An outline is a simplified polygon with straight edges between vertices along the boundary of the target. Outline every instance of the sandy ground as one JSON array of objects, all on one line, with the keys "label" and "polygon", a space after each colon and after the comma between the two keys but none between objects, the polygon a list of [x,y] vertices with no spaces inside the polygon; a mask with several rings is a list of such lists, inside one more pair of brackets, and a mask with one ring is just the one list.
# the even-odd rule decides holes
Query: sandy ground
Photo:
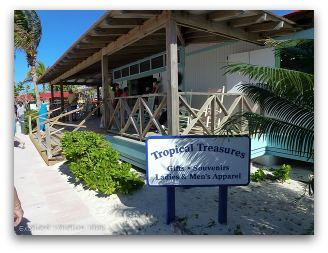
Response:
[{"label": "sandy ground", "polygon": [[[156,234],[197,234],[201,235],[212,234],[293,234],[313,234],[314,220],[314,198],[306,193],[303,197],[306,185],[298,180],[306,181],[311,171],[305,168],[300,164],[295,165],[291,174],[291,179],[283,183],[268,180],[261,183],[251,182],[248,186],[238,187],[229,187],[228,194],[228,225],[218,224],[218,187],[210,187],[176,188],[176,223],[166,226],[166,189],[159,187],[149,187],[145,186],[131,195],[114,194],[110,196],[105,196],[94,191],[85,189],[82,184],[76,184],[65,163],[60,163],[50,167],[46,166],[27,136],[18,134],[26,143],[26,149],[15,148],[15,185],[19,193],[24,208],[26,225],[31,228],[30,234],[79,234],[108,235],[143,234],[151,235]],[[72,229],[47,230],[33,229],[37,225],[81,225]],[[256,170],[256,166],[252,166],[252,171]]]},{"label": "sandy ground", "polygon": [[[145,186],[131,195],[114,194],[110,196],[104,196],[92,190],[84,190],[82,184],[70,184],[73,190],[77,192],[92,214],[102,226],[97,228],[105,234],[112,234],[116,235],[129,234],[196,234],[200,235],[213,234],[301,234],[313,234],[314,214],[314,200],[307,193],[301,198],[305,191],[306,185],[296,180],[307,180],[310,171],[299,167],[294,169],[291,175],[291,179],[283,183],[271,181],[267,181],[260,183],[251,182],[248,186],[229,187],[228,194],[228,225],[222,225],[218,224],[218,187],[210,187],[176,188],[176,222],[171,225],[166,225],[166,192],[165,188]],[[62,177],[66,180],[72,182],[72,176],[64,163],[59,168]],[[253,166],[252,171],[258,168]]]}]

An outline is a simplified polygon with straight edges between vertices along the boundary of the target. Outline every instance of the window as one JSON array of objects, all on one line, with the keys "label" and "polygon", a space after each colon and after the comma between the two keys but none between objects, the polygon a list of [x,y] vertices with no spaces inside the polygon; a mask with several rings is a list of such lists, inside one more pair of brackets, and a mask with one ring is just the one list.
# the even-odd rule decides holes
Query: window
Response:
[{"label": "window", "polygon": [[148,60],[146,61],[145,61],[141,63],[140,64],[140,72],[144,72],[150,70],[150,61]]},{"label": "window", "polygon": [[153,69],[159,68],[164,66],[163,57],[163,55],[161,55],[159,56],[151,59],[152,70]]},{"label": "window", "polygon": [[135,64],[135,65],[130,66],[130,75],[138,74],[139,72],[139,64]]},{"label": "window", "polygon": [[114,72],[114,79],[115,79],[121,78],[121,70],[118,70]]},{"label": "window", "polygon": [[127,68],[122,69],[122,77],[130,76],[129,75],[129,67],[125,67]]}]

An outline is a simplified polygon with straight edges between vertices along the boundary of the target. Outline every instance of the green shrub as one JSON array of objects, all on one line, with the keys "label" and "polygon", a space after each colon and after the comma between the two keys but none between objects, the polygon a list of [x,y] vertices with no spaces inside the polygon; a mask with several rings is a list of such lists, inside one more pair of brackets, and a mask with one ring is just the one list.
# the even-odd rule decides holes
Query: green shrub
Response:
[{"label": "green shrub", "polygon": [[266,175],[265,174],[263,170],[264,169],[259,169],[255,172],[253,174],[252,172],[250,176],[252,181],[256,182],[260,182],[264,180]]},{"label": "green shrub", "polygon": [[77,181],[82,181],[91,189],[109,195],[113,193],[120,192],[124,194],[128,194],[142,186],[144,182],[136,173],[131,171],[131,164],[119,162],[119,153],[111,147],[110,143],[100,134],[89,131],[79,131],[75,132],[66,132],[61,140],[64,155],[68,161],[69,168],[75,177]]},{"label": "green shrub", "polygon": [[[29,116],[31,116],[31,118],[32,118],[38,115],[38,114],[37,110],[27,110],[24,114],[24,122],[23,133],[25,134],[29,134]],[[32,127],[32,129],[36,127],[37,123],[36,125],[36,119],[32,119],[31,123]]]},{"label": "green shrub", "polygon": [[284,164],[282,165],[278,168],[279,169],[274,170],[273,174],[276,179],[281,181],[283,182],[289,179],[289,174],[292,169],[291,165],[288,165]]}]

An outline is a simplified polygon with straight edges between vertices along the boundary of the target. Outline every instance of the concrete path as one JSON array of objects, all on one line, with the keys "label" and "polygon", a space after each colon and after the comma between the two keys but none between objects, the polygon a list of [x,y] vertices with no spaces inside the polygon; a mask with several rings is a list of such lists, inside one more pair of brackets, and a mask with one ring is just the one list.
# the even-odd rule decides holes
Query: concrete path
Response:
[{"label": "concrete path", "polygon": [[[99,234],[96,228],[99,224],[91,214],[89,209],[82,201],[67,181],[60,174],[59,169],[60,163],[53,166],[47,166],[37,151],[27,135],[22,135],[19,131],[15,135],[26,142],[26,148],[14,147],[14,183],[16,188],[24,210],[24,218],[22,222],[15,230],[17,234],[53,235],[56,234],[60,235],[75,234]],[[19,124],[16,129],[20,129]]]}]

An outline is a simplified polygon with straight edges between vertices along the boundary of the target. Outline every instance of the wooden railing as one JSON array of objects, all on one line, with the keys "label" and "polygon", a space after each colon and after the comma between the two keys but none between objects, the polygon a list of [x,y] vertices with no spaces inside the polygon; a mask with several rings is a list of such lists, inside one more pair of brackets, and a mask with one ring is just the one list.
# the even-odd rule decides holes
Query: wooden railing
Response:
[{"label": "wooden railing", "polygon": [[146,136],[149,131],[153,130],[157,132],[162,135],[166,134],[165,130],[159,122],[159,118],[161,114],[166,106],[166,96],[163,94],[146,94],[148,95],[132,96],[115,98],[109,103],[110,119],[109,117],[108,130],[109,132],[136,139],[143,140]]},{"label": "wooden railing", "polygon": [[[217,131],[226,120],[232,115],[237,112],[244,111],[250,111],[254,112],[258,110],[257,105],[253,105],[246,97],[241,94],[223,93],[193,92],[179,92],[179,131],[181,135],[200,134],[208,135],[213,134],[217,134]],[[110,117],[108,127],[109,132],[131,138],[137,139],[142,141],[149,135],[167,135],[168,129],[159,122],[159,119],[163,113],[166,113],[167,102],[165,94],[146,94],[148,95],[132,96],[115,98],[109,104]]]},{"label": "wooden railing", "polygon": [[[64,112],[57,116],[51,117],[53,113],[59,110],[60,108],[54,109],[44,114],[33,117],[29,116],[29,133],[32,138],[36,137],[40,150],[45,149],[46,153],[47,159],[52,159],[54,155],[58,155],[61,151],[60,140],[62,136],[65,129],[69,127],[71,131],[76,131],[82,128],[86,128],[85,124],[88,119],[102,106],[101,102],[99,105],[95,107],[90,111],[86,111],[83,120],[77,124],[67,123],[66,124],[65,120],[68,116],[84,111],[89,104],[85,104],[77,109],[65,112],[67,108],[65,108]],[[36,127],[32,130],[32,122],[35,118],[36,122]],[[41,131],[40,127],[41,123],[45,125],[45,131]],[[47,118],[43,117],[47,114],[48,116]]]}]

